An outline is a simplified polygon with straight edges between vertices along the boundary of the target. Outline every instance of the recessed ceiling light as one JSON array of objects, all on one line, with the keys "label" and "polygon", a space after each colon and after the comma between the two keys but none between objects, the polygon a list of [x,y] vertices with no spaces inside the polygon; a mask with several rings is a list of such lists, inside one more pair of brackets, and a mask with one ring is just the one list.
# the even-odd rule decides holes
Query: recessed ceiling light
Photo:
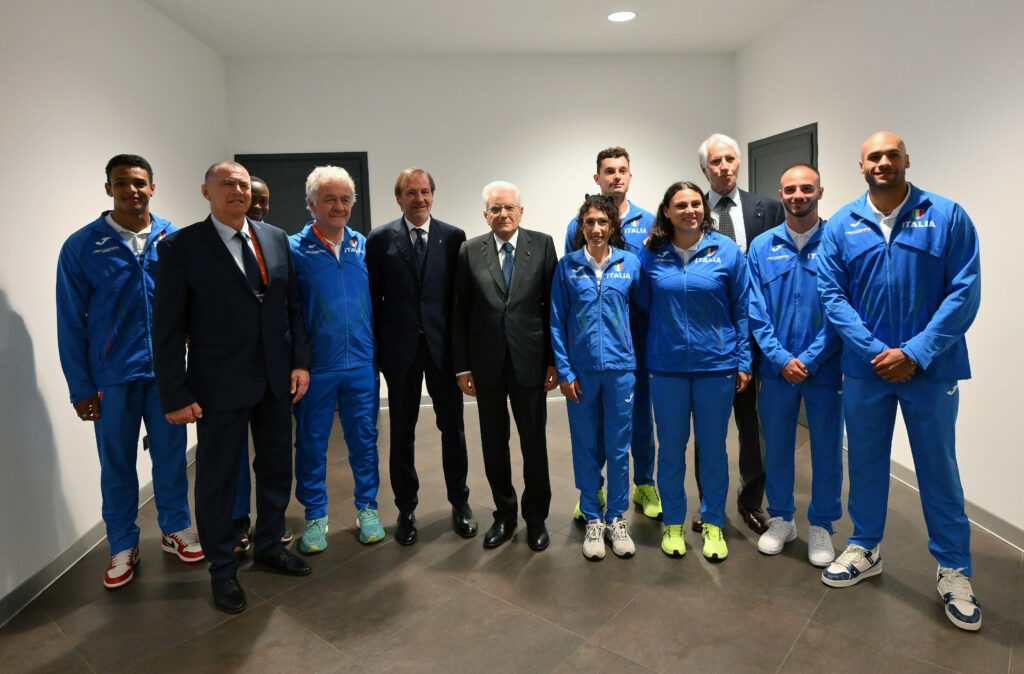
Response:
[{"label": "recessed ceiling light", "polygon": [[619,12],[615,12],[611,14],[607,17],[609,21],[616,22],[624,22],[632,20],[636,17],[636,13],[631,11],[621,11]]}]

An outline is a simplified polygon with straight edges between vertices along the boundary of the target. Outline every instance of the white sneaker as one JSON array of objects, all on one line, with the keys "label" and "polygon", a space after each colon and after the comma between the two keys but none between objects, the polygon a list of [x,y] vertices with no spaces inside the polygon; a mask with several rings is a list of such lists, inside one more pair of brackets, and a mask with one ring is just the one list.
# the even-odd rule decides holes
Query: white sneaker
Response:
[{"label": "white sneaker", "polygon": [[796,539],[797,535],[796,527],[794,521],[787,521],[780,517],[773,517],[768,520],[768,530],[759,537],[757,545],[760,552],[766,555],[774,555],[778,554],[782,551],[785,544]]},{"label": "white sneaker", "polygon": [[583,545],[583,554],[586,559],[593,561],[599,561],[605,557],[605,550],[604,537],[605,525],[603,521],[595,518],[587,521],[585,537]]},{"label": "white sneaker", "polygon": [[809,527],[808,546],[808,560],[814,566],[819,567],[825,567],[835,559],[835,553],[831,538],[831,534],[823,527],[812,525]]},{"label": "white sneaker", "polygon": [[879,545],[871,550],[851,543],[822,573],[822,580],[826,585],[839,588],[852,586],[864,579],[881,573],[883,567]]},{"label": "white sneaker", "polygon": [[188,563],[194,563],[205,560],[204,553],[199,542],[196,538],[191,527],[177,532],[169,534],[164,534],[162,538],[162,550],[175,555],[182,561]]},{"label": "white sneaker", "polygon": [[635,545],[629,534],[627,523],[625,519],[620,516],[613,519],[613,521],[605,527],[604,534],[607,539],[611,542],[613,553],[620,558],[631,558],[635,553]]},{"label": "white sneaker", "polygon": [[966,631],[976,631],[980,629],[982,621],[980,605],[973,593],[970,578],[962,573],[963,569],[953,569],[940,566],[937,570],[937,589],[945,604],[945,612],[950,621],[956,626]]}]

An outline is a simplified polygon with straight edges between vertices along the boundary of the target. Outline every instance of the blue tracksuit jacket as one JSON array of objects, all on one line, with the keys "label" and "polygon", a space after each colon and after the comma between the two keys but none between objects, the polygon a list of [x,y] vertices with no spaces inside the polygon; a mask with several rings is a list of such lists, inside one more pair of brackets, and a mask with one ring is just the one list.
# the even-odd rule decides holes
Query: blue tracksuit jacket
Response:
[{"label": "blue tracksuit jacket", "polygon": [[840,340],[834,328],[826,318],[817,287],[818,252],[824,225],[807,241],[802,250],[798,251],[783,223],[756,237],[749,247],[747,256],[750,282],[749,301],[749,318],[750,326],[763,357],[758,362],[758,373],[762,376],[781,378],[781,370],[794,358],[800,359],[818,384],[839,384],[841,380],[839,361]]},{"label": "blue tracksuit jacket", "polygon": [[971,378],[965,334],[976,316],[980,302],[980,261],[977,234],[973,224],[959,204],[911,185],[911,193],[895,222],[888,245],[865,195],[840,209],[826,224],[819,255],[819,288],[828,317],[842,338],[842,370],[845,375],[861,378],[876,378],[870,360],[888,348],[899,348],[920,365],[915,378],[937,381],[953,381]]},{"label": "blue tracksuit jacket", "polygon": [[649,305],[650,326],[647,345],[647,369],[652,372],[688,374],[731,371],[752,372],[748,325],[748,282],[744,254],[734,242],[721,234],[712,231],[705,234],[691,260],[685,264],[670,244],[655,251],[645,249],[640,260],[649,281],[649,287],[642,304]]},{"label": "blue tracksuit jacket", "polygon": [[104,387],[154,377],[152,341],[152,302],[157,262],[157,242],[177,229],[167,221],[151,215],[151,232],[140,260],[118,233],[106,223],[105,218],[110,211],[105,211],[94,221],[71,235],[64,244],[59,255],[56,289],[57,324],[60,360],[73,403],[88,398]]},{"label": "blue tracksuit jacket", "polygon": [[629,320],[631,302],[642,295],[645,280],[639,260],[633,253],[613,248],[599,286],[594,271],[581,249],[565,256],[559,261],[552,284],[551,323],[552,343],[560,379],[564,382],[574,382],[577,373],[612,370],[636,370],[636,361]]},{"label": "blue tracksuit jacket", "polygon": [[301,292],[305,322],[312,346],[312,362],[311,373],[346,370],[373,363],[375,351],[367,267],[365,263],[365,237],[346,226],[339,261],[331,250],[314,234],[311,221],[300,233],[289,237],[293,260]]}]

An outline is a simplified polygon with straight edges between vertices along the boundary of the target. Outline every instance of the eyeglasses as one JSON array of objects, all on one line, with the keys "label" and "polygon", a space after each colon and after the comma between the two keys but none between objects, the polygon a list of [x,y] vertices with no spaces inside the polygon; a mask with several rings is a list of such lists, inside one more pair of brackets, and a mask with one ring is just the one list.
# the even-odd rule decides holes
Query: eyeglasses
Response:
[{"label": "eyeglasses", "polygon": [[487,210],[490,214],[495,216],[500,215],[503,211],[510,214],[514,213],[519,207],[516,205],[492,205]]}]

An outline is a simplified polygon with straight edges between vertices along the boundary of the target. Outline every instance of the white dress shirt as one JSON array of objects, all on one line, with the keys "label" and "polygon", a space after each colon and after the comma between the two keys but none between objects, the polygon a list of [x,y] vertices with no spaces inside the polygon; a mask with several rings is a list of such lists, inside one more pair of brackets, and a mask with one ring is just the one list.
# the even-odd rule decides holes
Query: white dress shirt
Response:
[{"label": "white dress shirt", "polygon": [[128,242],[132,248],[136,256],[141,256],[144,251],[147,241],[152,229],[152,222],[137,233],[121,226],[112,218],[112,214],[108,213],[105,217],[106,223],[116,231],[124,241]]},{"label": "white dress shirt", "polygon": [[735,241],[745,255],[747,251],[747,244],[745,230],[745,226],[742,209],[740,201],[740,193],[737,185],[728,195],[721,195],[713,190],[709,190],[708,197],[709,205],[716,230],[719,230],[717,205],[723,196],[728,196],[731,200],[733,205],[728,209],[732,220],[735,236]]},{"label": "white dress shirt", "polygon": [[611,258],[610,249],[603,262],[598,262],[589,252],[584,245],[583,251],[586,259],[595,273],[597,284],[600,287],[603,272],[610,261]]},{"label": "white dress shirt", "polygon": [[907,182],[907,193],[903,201],[887,215],[886,215],[875,206],[869,195],[867,200],[873,211],[885,238],[887,245],[890,241],[891,235],[896,219],[908,200],[911,192],[911,184]]},{"label": "white dress shirt", "polygon": [[788,224],[785,225],[786,230],[799,252],[820,228],[821,221],[820,217],[817,222],[808,230],[804,233],[799,233],[790,228]]},{"label": "white dress shirt", "polygon": [[427,243],[429,235],[429,229],[431,222],[431,218],[428,217],[427,221],[423,225],[417,226],[410,222],[407,218],[403,217],[404,223],[408,230],[411,244],[415,247],[416,238],[415,230],[419,230],[423,232],[424,245]]},{"label": "white dress shirt", "polygon": [[[211,219],[217,232],[224,242],[229,252],[241,271],[245,274],[244,260],[243,262],[241,243],[235,237],[237,231],[233,228],[221,222],[211,214]],[[240,230],[245,238],[248,245],[255,255],[255,250],[253,243],[252,234],[249,227],[248,221],[246,221]]]},{"label": "white dress shirt", "polygon": [[703,231],[697,241],[691,246],[685,249],[680,248],[673,243],[673,247],[678,255],[682,258],[685,264],[687,264],[695,253],[703,238]]},{"label": "white dress shirt", "polygon": [[[503,250],[503,246],[506,242],[495,234],[492,234],[497,250],[499,268],[503,265],[505,257],[505,251]],[[512,235],[508,242],[512,245],[513,264],[515,257],[515,251],[517,247],[518,233],[518,227]]]}]

